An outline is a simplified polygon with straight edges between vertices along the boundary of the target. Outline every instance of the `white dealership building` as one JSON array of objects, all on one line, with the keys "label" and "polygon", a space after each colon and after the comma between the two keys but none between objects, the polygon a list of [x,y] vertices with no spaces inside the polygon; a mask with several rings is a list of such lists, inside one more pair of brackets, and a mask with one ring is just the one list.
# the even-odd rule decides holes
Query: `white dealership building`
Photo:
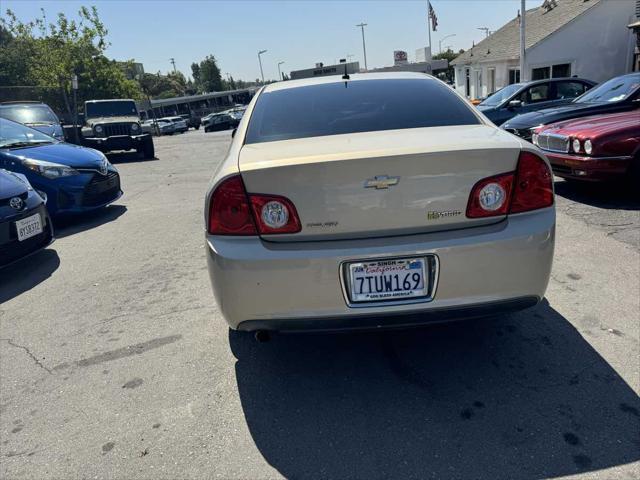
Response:
[{"label": "white dealership building", "polygon": [[[545,0],[543,5],[526,11],[525,71],[524,80],[577,76],[599,82],[632,71],[635,38],[627,27],[634,19],[635,0]],[[482,98],[509,84],[520,82],[520,18],[516,17],[508,23],[451,62],[455,69],[455,89],[469,98]]]}]

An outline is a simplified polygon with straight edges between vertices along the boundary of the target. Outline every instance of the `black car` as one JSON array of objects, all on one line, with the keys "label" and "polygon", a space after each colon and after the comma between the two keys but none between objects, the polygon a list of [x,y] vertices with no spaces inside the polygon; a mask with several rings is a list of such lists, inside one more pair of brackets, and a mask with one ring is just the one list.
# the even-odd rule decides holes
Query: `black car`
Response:
[{"label": "black car", "polygon": [[42,196],[31,187],[26,177],[0,168],[0,269],[49,245],[53,240],[53,227]]},{"label": "black car", "polygon": [[574,99],[593,87],[597,84],[589,79],[573,78],[563,78],[547,79],[509,85],[499,90],[481,102],[477,108],[495,124],[499,125],[518,115],[569,103]]},{"label": "black car", "polygon": [[227,130],[231,128],[235,128],[239,122],[230,115],[226,113],[215,113],[203,118],[202,120],[205,132]]},{"label": "black car", "polygon": [[568,104],[555,108],[550,108],[517,116],[503,124],[501,128],[530,141],[532,134],[532,129],[539,126],[575,118],[601,114],[629,111],[640,108],[640,73],[633,73],[613,78],[595,87]]}]

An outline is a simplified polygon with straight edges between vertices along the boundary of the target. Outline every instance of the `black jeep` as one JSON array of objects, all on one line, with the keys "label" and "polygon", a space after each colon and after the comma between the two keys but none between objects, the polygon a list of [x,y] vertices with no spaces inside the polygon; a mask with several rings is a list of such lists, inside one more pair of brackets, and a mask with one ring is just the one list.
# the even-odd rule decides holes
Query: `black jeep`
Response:
[{"label": "black jeep", "polygon": [[134,100],[128,99],[112,99],[110,100],[91,100],[84,103],[84,124],[82,128],[82,145],[100,150],[104,153],[117,150],[136,150],[146,158],[154,158],[155,153],[152,136],[148,133],[143,133],[138,112]]}]

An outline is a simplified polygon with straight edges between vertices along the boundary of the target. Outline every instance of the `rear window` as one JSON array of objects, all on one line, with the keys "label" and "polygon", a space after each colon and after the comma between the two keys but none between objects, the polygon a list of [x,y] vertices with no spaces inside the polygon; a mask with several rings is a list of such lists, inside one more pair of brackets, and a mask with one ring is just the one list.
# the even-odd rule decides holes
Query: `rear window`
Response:
[{"label": "rear window", "polygon": [[445,85],[440,82],[426,79],[358,80],[300,87],[263,93],[259,96],[249,122],[245,143],[257,143],[300,138],[397,129],[480,124],[479,120],[468,106]]}]

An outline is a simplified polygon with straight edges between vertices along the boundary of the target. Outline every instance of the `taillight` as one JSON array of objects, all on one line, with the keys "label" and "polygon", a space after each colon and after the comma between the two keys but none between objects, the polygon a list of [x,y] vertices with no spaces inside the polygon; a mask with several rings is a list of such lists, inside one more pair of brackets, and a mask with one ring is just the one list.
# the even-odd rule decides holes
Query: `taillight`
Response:
[{"label": "taillight", "polygon": [[508,213],[514,176],[512,172],[482,179],[473,188],[469,200],[466,214],[468,218],[477,218],[504,215]]},{"label": "taillight", "polygon": [[211,234],[226,235],[257,235],[257,230],[252,215],[251,210],[245,189],[241,177],[237,175],[224,180],[214,191],[211,196],[209,208],[209,221],[208,232]]},{"label": "taillight", "polygon": [[548,207],[553,205],[553,179],[549,168],[544,160],[534,153],[524,151],[520,153],[515,179],[513,197],[511,203],[510,213],[518,213]]},{"label": "taillight", "polygon": [[219,235],[245,235],[294,233],[301,231],[301,224],[296,209],[291,201],[283,197],[271,195],[253,194],[247,194],[241,177],[237,175],[224,180],[211,195],[209,210],[209,222],[208,233]]},{"label": "taillight", "polygon": [[468,218],[478,218],[504,215],[510,213],[519,213],[547,207],[553,205],[553,189],[551,172],[543,159],[531,152],[521,152],[516,172],[503,174],[482,179],[472,189],[469,200],[466,214]]},{"label": "taillight", "polygon": [[269,234],[296,233],[301,230],[301,226],[297,212],[292,202],[283,197],[269,195],[249,194],[250,200],[257,223],[260,234]]}]

